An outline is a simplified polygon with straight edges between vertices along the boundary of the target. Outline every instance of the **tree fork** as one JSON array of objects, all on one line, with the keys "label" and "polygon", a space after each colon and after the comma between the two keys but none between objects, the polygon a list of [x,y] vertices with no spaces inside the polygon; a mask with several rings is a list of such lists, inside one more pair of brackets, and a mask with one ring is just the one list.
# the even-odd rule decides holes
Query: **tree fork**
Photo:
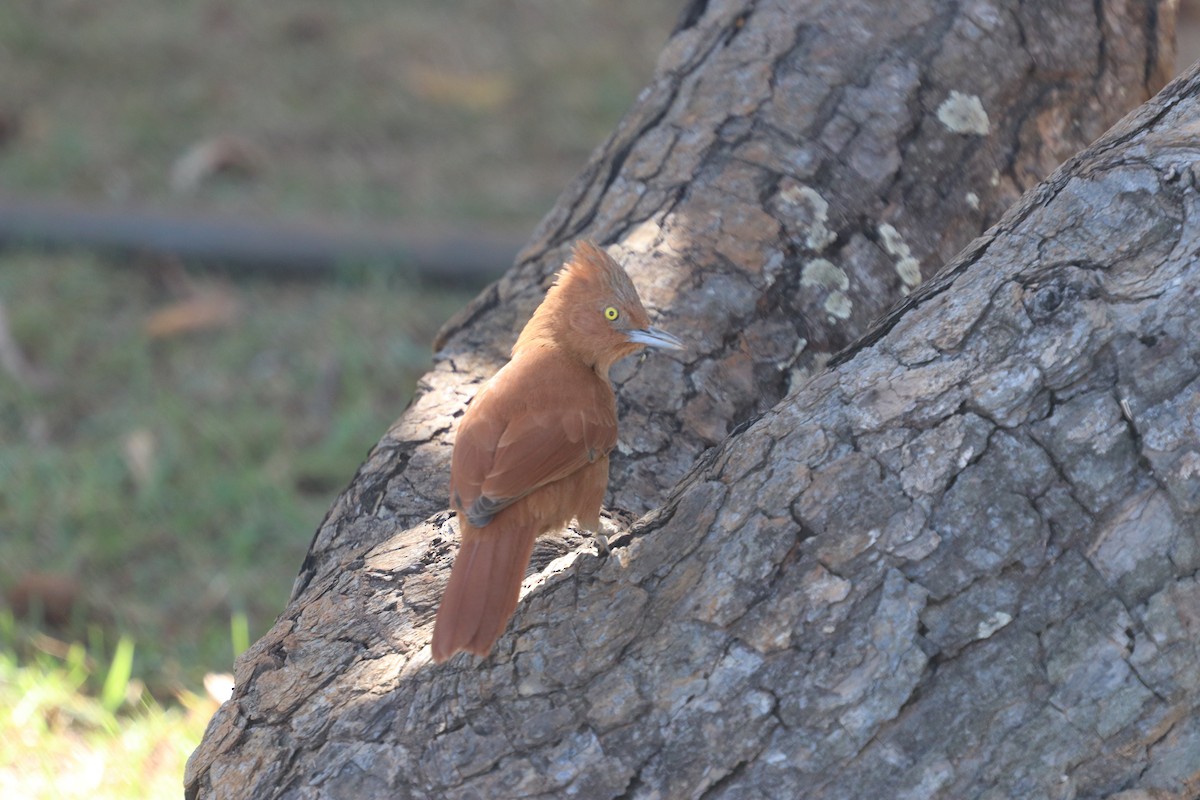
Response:
[{"label": "tree fork", "polygon": [[[1197,637],[1187,635],[1200,550],[1189,520],[1197,433],[1186,426],[1195,342],[1187,126],[1197,120],[1195,76],[1170,88],[1032,193],[934,280],[921,283],[1038,178],[1156,88],[1170,59],[1171,4],[914,2],[901,20],[880,16],[870,2],[799,8],[710,2],[670,38],[651,84],[541,226],[514,269],[452,322],[414,403],[374,450],[321,524],[287,610],[237,664],[237,686],[188,766],[188,796],[528,796],[811,796],[1095,796],[1144,787],[1182,797],[1195,785]],[[442,497],[454,420],[480,380],[497,366],[571,242],[582,234],[611,244],[662,321],[695,343],[685,362],[650,359],[620,375],[626,452],[613,471],[611,506],[639,513],[655,506],[605,562],[559,542],[563,556],[537,572],[493,658],[431,667],[425,647],[456,536]],[[826,363],[907,290],[910,297],[879,334],[828,369]]]}]

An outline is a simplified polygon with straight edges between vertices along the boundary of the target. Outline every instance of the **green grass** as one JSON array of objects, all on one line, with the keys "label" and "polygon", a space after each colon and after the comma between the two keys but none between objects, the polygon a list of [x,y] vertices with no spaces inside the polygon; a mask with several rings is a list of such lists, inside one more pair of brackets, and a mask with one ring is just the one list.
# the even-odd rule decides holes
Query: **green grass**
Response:
[{"label": "green grass", "polygon": [[[467,295],[407,289],[381,278],[332,286],[197,281],[189,293],[216,293],[232,298],[238,311],[229,325],[155,340],[144,331],[148,311],[179,299],[180,289],[168,289],[154,269],[107,267],[86,256],[0,256],[0,296],[8,307],[13,333],[34,365],[54,379],[53,389],[39,391],[0,373],[0,541],[4,542],[0,587],[12,586],[31,573],[51,573],[76,586],[86,608],[82,619],[128,635],[137,648],[116,652],[155,693],[169,693],[231,663],[231,619],[239,647],[264,632],[284,603],[310,538],[332,499],[405,404],[416,378],[428,366],[427,342],[443,319],[464,302]],[[65,634],[83,637],[79,625]]]},{"label": "green grass", "polygon": [[[264,214],[335,215],[378,220],[473,221],[530,226],[545,211],[645,82],[678,8],[678,0],[626,0],[501,3],[431,0],[255,3],[220,0],[127,0],[98,4],[66,0],[6,0],[0,19],[0,111],[17,117],[18,136],[0,151],[0,187],[11,193],[46,192],[109,202]],[[212,180],[181,196],[170,191],[171,166],[194,144],[222,134],[243,137],[259,149],[263,160],[248,180]]]},{"label": "green grass", "polygon": [[[442,321],[468,299],[468,292],[427,291],[363,267],[330,284],[233,282],[149,264],[119,267],[85,255],[9,254],[0,254],[0,291],[14,336],[35,368],[51,380],[50,388],[37,388],[0,372],[0,591],[9,591],[30,575],[50,576],[77,596],[71,618],[42,625],[50,603],[33,602],[27,619],[17,620],[0,602],[0,797],[119,798],[178,797],[183,766],[217,704],[199,688],[206,674],[230,671],[234,657],[267,629],[285,603],[294,577],[320,519],[367,452],[401,411],[429,360],[428,342]],[[155,311],[196,296],[219,298],[235,311],[226,323],[166,337],[151,336],[146,326]]]},{"label": "green grass", "polygon": [[[11,615],[0,613],[0,796],[18,798],[158,798],[179,797],[182,769],[217,703],[192,692],[180,692],[169,705],[155,699],[123,671],[127,665],[116,659],[106,664],[82,644],[64,645],[46,637],[32,639],[40,648],[19,637]],[[87,687],[98,679],[104,681],[103,697],[97,698]],[[17,649],[27,650],[20,662],[14,654]]]}]

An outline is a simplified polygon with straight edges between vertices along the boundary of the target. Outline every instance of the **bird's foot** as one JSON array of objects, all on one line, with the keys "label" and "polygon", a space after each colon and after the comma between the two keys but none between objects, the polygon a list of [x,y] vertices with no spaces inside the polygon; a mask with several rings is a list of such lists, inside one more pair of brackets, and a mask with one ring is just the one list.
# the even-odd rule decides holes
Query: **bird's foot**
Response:
[{"label": "bird's foot", "polygon": [[600,531],[590,532],[596,548],[597,554],[600,558],[607,558],[610,552],[610,548],[607,535]]}]

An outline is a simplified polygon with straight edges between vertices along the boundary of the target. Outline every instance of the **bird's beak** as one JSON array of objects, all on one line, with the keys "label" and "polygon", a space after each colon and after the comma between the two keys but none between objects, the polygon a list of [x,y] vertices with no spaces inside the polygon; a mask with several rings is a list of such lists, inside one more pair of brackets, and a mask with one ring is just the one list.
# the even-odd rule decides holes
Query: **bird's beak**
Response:
[{"label": "bird's beak", "polygon": [[650,327],[645,329],[639,329],[628,331],[626,335],[631,343],[666,349],[681,350],[685,349],[684,343],[672,334],[657,328]]}]

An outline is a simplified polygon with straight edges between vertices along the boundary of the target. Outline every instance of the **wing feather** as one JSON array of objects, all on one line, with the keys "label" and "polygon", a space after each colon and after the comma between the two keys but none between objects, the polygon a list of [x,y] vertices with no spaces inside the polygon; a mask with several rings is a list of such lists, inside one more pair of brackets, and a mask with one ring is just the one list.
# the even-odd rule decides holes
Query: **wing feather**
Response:
[{"label": "wing feather", "polygon": [[[451,471],[451,498],[457,508],[478,528],[487,525],[496,513],[539,487],[565,477],[609,453],[616,443],[617,429],[615,402],[611,387],[590,369],[581,368],[547,381],[546,368],[566,369],[564,365],[513,361],[498,373],[472,404],[465,415],[456,438]],[[542,371],[532,376],[521,372],[536,369]]]}]

